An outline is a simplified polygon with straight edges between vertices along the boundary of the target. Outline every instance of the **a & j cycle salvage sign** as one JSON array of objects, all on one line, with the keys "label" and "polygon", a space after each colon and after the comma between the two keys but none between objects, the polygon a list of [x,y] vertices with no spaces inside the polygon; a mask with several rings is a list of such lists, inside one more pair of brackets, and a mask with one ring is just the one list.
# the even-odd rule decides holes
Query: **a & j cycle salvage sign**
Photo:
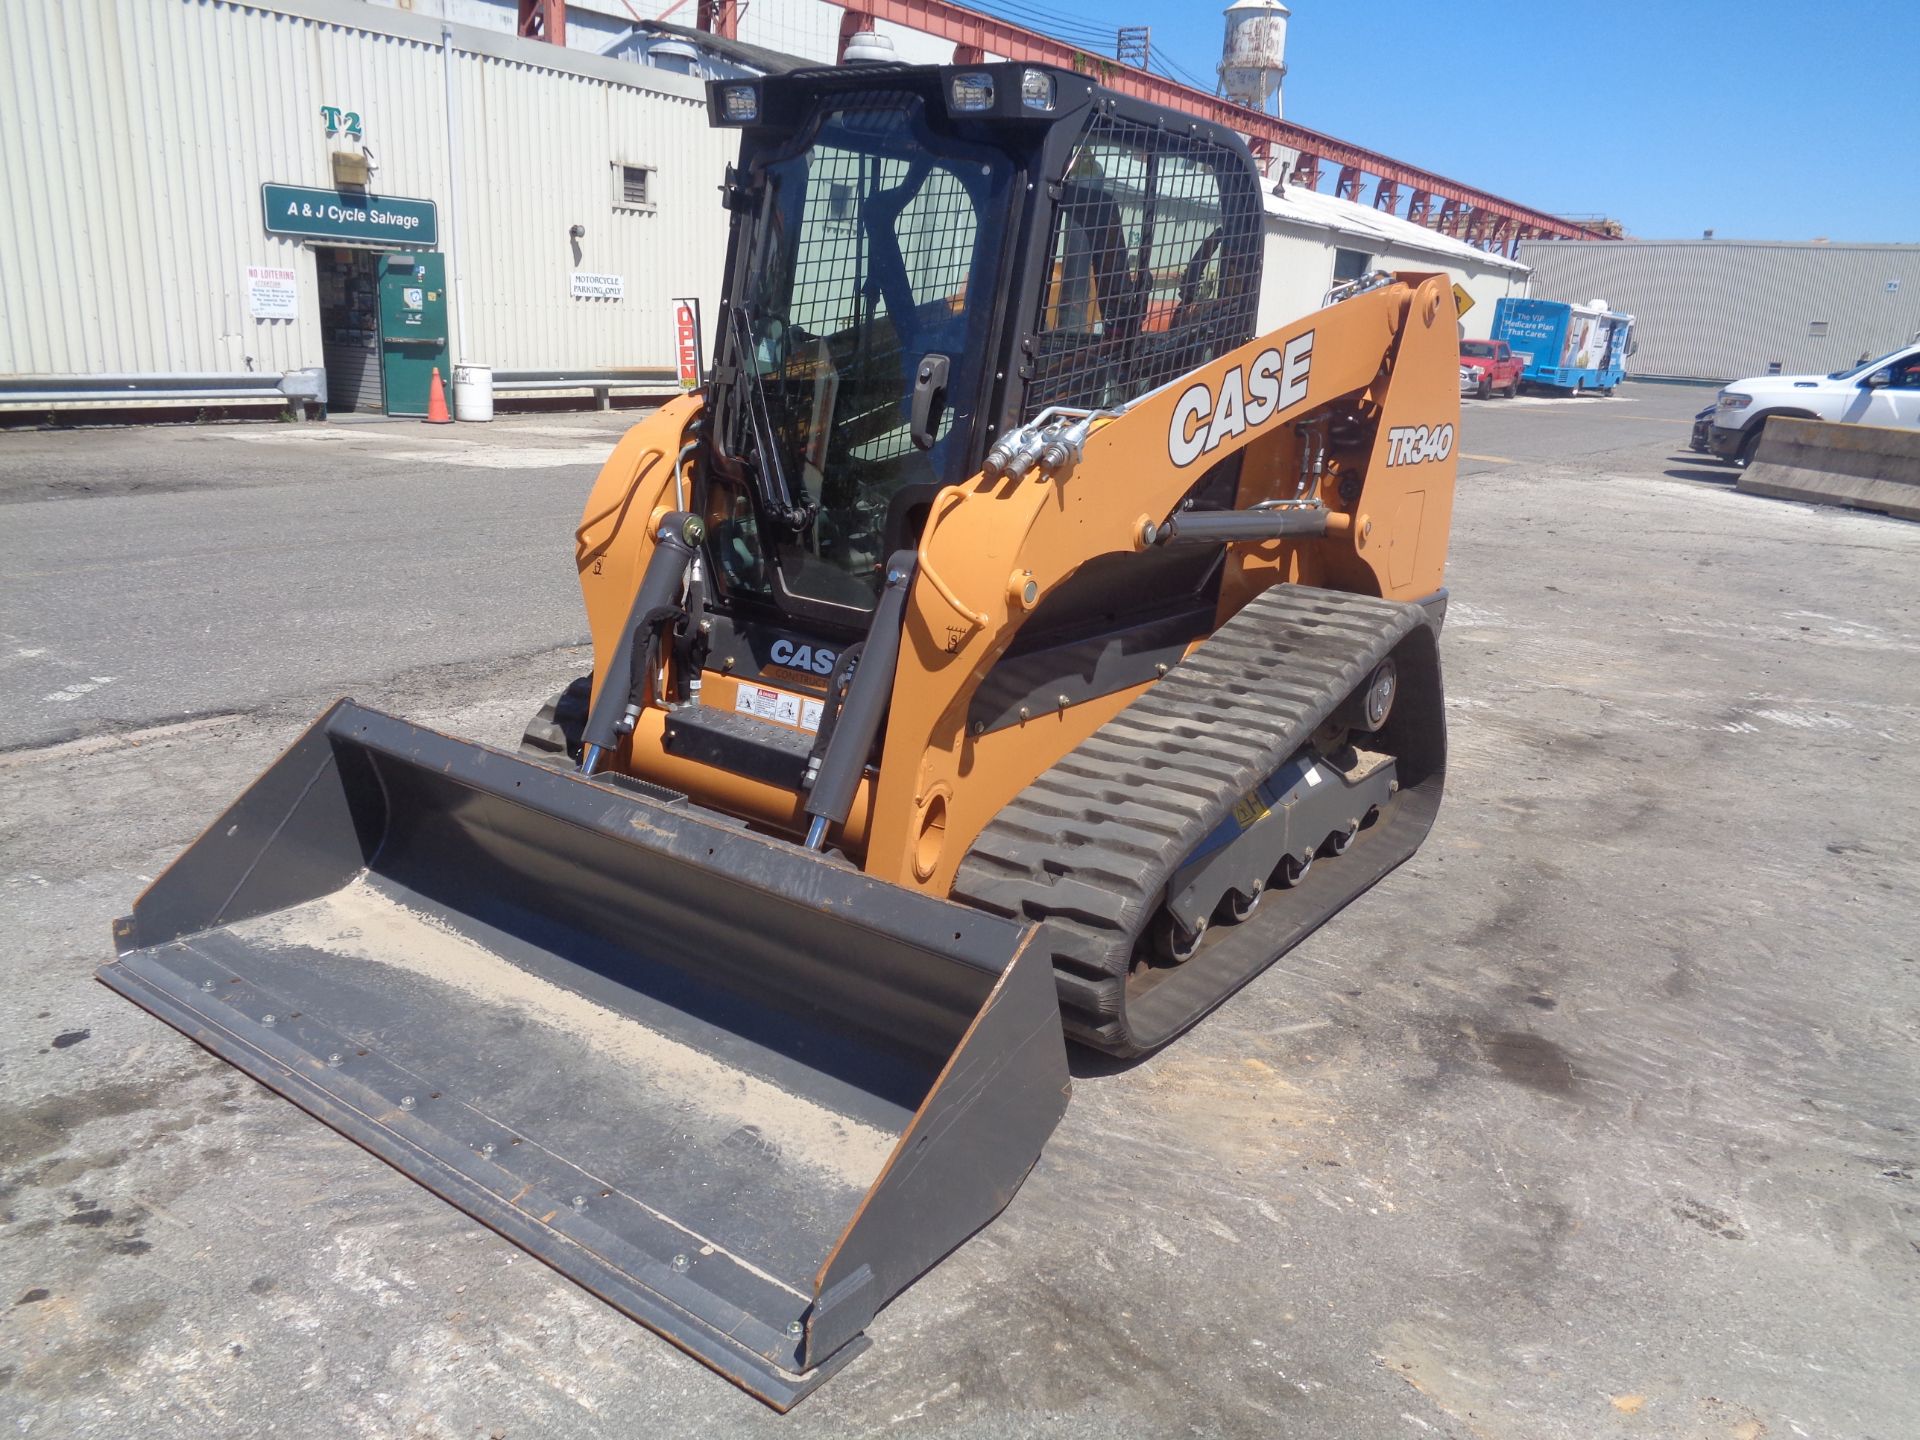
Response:
[{"label": "a & j cycle salvage sign", "polygon": [[434,201],[270,184],[261,186],[265,229],[272,234],[353,241],[396,244],[425,250],[437,246],[437,210]]}]

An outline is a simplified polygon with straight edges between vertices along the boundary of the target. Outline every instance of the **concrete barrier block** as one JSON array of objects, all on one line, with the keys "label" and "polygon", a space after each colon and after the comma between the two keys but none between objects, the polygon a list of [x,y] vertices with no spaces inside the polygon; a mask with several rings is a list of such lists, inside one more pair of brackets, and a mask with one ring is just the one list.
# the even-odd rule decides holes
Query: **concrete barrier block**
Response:
[{"label": "concrete barrier block", "polygon": [[1768,420],[1752,463],[1742,474],[1735,487],[1742,493],[1867,510],[1920,521],[1920,431],[1795,419]]}]

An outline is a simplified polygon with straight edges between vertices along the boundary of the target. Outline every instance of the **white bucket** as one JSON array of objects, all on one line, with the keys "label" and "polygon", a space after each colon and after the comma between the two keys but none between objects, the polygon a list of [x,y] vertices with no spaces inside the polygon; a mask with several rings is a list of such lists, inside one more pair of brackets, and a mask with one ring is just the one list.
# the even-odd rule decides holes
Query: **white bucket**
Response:
[{"label": "white bucket", "polygon": [[490,366],[462,364],[453,368],[453,407],[455,419],[461,422],[486,422],[494,419],[493,373]]}]

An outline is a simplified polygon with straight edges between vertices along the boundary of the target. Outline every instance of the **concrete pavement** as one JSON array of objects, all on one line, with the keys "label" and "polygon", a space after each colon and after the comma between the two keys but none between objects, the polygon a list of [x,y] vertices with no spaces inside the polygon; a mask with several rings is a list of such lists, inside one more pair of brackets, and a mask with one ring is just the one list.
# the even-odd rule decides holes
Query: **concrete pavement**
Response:
[{"label": "concrete pavement", "polygon": [[8,573],[0,592],[0,675],[19,700],[0,713],[0,748],[254,707],[299,694],[345,691],[411,668],[526,654],[586,636],[570,554],[584,496],[614,439],[633,421],[630,413],[522,416],[486,427],[431,427],[419,424],[177,426],[138,430],[0,435],[0,548]]},{"label": "concrete pavement", "polygon": [[[0,1048],[0,1417],[25,1433],[94,1436],[1129,1435],[1555,1437],[1902,1437],[1920,1408],[1911,1339],[1920,1320],[1915,1094],[1919,1094],[1920,623],[1911,600],[1920,526],[1745,497],[1683,449],[1698,392],[1628,385],[1614,401],[1468,403],[1458,498],[1445,644],[1452,746],[1448,801],[1423,852],[1173,1047],[1129,1068],[1081,1061],[1067,1118],[1009,1212],[880,1315],[871,1351],[784,1421],[96,984],[110,918],[338,692],[498,744],[585,658],[567,550],[592,456],[512,468],[425,458],[431,442],[195,440],[189,459],[140,459],[189,442],[116,435],[96,468],[92,436],[0,437],[0,491],[19,493],[18,475],[105,476],[121,493],[0,508],[7,651],[5,741],[0,757],[0,902],[10,922],[10,1015]],[[568,451],[572,436],[488,434],[501,451]],[[115,680],[61,702],[42,697],[99,673]],[[181,483],[127,491],[149,469]]]}]

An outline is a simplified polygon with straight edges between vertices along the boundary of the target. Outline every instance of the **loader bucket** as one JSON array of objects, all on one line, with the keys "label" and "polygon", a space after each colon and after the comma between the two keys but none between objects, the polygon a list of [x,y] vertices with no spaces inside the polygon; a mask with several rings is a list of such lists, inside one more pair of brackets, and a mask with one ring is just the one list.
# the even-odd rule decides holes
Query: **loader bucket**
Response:
[{"label": "loader bucket", "polygon": [[776,1408],[785,1409],[859,1351],[874,1312],[1009,1203],[1065,1107],[1068,1074],[1052,976],[1027,927],[883,883],[701,811],[671,792],[566,774],[340,701],[115,923],[119,957],[98,972],[105,983]]}]

